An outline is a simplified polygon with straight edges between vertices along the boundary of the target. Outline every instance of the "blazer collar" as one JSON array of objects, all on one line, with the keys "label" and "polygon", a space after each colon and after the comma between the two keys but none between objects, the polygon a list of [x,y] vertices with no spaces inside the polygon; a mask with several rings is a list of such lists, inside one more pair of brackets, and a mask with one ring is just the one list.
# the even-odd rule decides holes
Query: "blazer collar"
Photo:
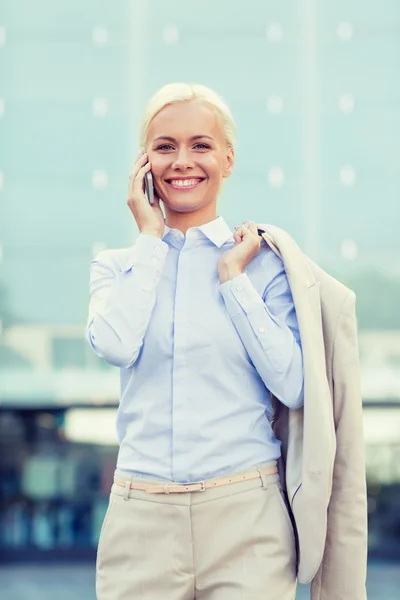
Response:
[{"label": "blazer collar", "polygon": [[290,281],[294,279],[301,282],[307,287],[312,287],[317,283],[309,260],[289,234],[278,227],[267,224],[258,224],[259,228],[266,232],[261,235],[268,245],[282,260],[284,264],[286,273]]}]

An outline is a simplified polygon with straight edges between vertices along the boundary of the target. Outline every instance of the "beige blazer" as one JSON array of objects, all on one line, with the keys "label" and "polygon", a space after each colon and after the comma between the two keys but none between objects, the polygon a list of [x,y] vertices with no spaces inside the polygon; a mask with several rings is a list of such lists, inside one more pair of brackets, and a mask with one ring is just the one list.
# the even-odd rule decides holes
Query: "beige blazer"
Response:
[{"label": "beige blazer", "polygon": [[282,442],[282,456],[279,466],[282,484],[286,488],[297,535],[298,547],[298,561],[297,576],[301,584],[311,582],[311,600],[366,600],[367,520],[366,486],[360,379],[355,302],[355,294],[312,262],[285,231],[270,225],[257,225],[266,231],[263,237],[267,243],[283,260],[291,290],[297,315],[303,351],[305,396],[304,407],[291,410],[272,396],[273,408],[272,426],[275,434]]}]

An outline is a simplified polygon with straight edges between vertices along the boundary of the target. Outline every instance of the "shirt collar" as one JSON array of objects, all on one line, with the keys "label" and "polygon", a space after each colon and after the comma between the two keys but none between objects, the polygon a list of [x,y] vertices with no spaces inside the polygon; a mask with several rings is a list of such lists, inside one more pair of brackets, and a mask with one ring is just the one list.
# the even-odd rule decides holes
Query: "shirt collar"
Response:
[{"label": "shirt collar", "polygon": [[[197,227],[192,227],[187,230],[187,237],[194,238],[194,239],[203,237],[204,235],[219,248],[230,239],[233,237],[233,233],[230,229],[223,217],[220,216],[215,219],[207,223]],[[176,229],[172,229],[165,224],[163,239],[166,238],[169,233],[174,237],[179,239],[184,237],[183,233]]]}]

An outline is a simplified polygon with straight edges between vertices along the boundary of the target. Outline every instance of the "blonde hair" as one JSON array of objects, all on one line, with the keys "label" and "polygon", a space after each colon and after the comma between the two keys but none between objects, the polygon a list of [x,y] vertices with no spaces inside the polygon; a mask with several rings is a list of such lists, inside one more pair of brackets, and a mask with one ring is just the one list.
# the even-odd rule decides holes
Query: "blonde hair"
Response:
[{"label": "blonde hair", "polygon": [[149,100],[145,109],[140,129],[140,145],[144,150],[147,142],[148,128],[153,118],[166,106],[170,104],[189,101],[195,99],[205,103],[215,110],[220,118],[223,129],[225,140],[229,148],[234,148],[236,143],[236,126],[231,111],[224,101],[221,96],[211,89],[203,85],[198,84],[176,83],[171,83],[164,86],[155,93]]}]

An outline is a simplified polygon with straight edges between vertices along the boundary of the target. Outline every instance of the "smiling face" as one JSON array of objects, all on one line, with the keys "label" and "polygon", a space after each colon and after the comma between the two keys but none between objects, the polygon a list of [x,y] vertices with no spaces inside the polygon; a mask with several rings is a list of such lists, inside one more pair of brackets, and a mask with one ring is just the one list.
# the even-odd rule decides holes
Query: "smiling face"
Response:
[{"label": "smiling face", "polygon": [[225,142],[221,121],[215,110],[199,100],[191,100],[168,105],[161,110],[149,124],[146,149],[148,153],[156,191],[164,204],[168,222],[176,219],[178,213],[196,213],[200,224],[216,218],[216,203],[223,179],[229,176],[234,167],[234,153]]}]

